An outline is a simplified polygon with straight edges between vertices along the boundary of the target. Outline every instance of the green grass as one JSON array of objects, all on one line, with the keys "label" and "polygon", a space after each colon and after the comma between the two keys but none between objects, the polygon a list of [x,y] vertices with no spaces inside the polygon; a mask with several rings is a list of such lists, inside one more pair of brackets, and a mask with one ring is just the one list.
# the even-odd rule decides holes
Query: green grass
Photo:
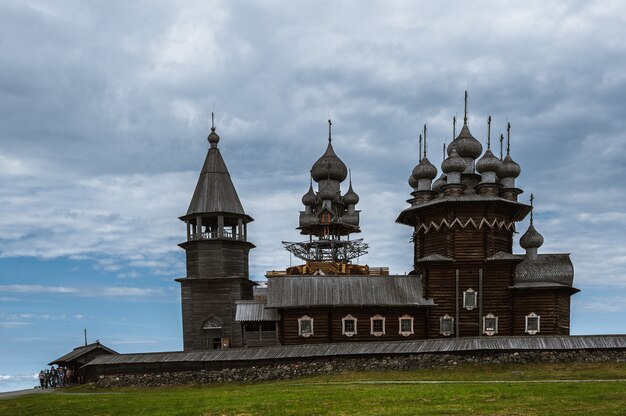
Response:
[{"label": "green grass", "polygon": [[[270,415],[544,415],[626,415],[626,363],[573,364],[543,364],[478,366],[464,365],[451,368],[397,372],[355,372],[274,382],[218,384],[200,386],[168,387],[149,389],[94,389],[87,386],[67,389],[62,393],[32,395],[0,401],[0,415]],[[431,380],[455,382],[451,384],[410,384],[410,382]],[[532,382],[539,380],[566,380],[559,383]],[[607,380],[595,382],[567,382],[567,380]],[[496,380],[504,383],[476,383]]]}]

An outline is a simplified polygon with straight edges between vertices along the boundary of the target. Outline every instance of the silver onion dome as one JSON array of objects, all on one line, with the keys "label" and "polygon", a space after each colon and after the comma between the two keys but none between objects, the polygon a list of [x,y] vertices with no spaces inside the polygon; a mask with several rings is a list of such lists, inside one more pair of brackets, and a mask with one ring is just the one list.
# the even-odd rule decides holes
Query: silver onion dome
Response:
[{"label": "silver onion dome", "polygon": [[456,149],[460,157],[470,157],[474,159],[478,158],[482,153],[482,145],[477,139],[473,137],[467,125],[463,125],[462,129],[456,139],[452,141],[448,147],[447,152],[450,156],[453,148]]},{"label": "silver onion dome", "polygon": [[528,229],[520,239],[520,246],[525,249],[532,248],[539,248],[543,244],[544,240],[543,236],[535,229],[533,224],[530,224]]},{"label": "silver onion dome", "polygon": [[424,179],[429,179],[431,180],[435,178],[437,174],[437,170],[435,166],[431,164],[431,162],[425,156],[415,167],[412,172],[412,176],[415,180]]},{"label": "silver onion dome", "polygon": [[457,172],[462,173],[466,168],[467,164],[457,152],[455,147],[453,147],[449,157],[445,159],[442,163],[442,170],[444,173]]},{"label": "silver onion dome", "polygon": [[308,206],[314,206],[316,202],[316,196],[313,189],[312,184],[311,184],[309,188],[308,192],[303,195],[302,200],[303,205]]},{"label": "silver onion dome", "polygon": [[502,163],[499,158],[498,158],[492,153],[490,149],[487,149],[484,155],[477,161],[476,165],[476,169],[479,173],[488,172],[496,172],[496,173],[500,172]]},{"label": "silver onion dome", "polygon": [[358,194],[353,190],[351,182],[349,188],[349,189],[343,197],[343,201],[345,204],[352,205],[356,205],[359,201],[360,200]]},{"label": "silver onion dome", "polygon": [[329,140],[328,146],[325,152],[312,166],[311,173],[312,178],[317,182],[321,180],[330,179],[341,182],[346,179],[348,173],[347,168],[343,161],[335,154],[331,141]]},{"label": "silver onion dome", "polygon": [[520,165],[513,160],[509,154],[504,159],[501,164],[501,168],[498,172],[498,176],[502,178],[516,178],[520,175],[521,171]]}]

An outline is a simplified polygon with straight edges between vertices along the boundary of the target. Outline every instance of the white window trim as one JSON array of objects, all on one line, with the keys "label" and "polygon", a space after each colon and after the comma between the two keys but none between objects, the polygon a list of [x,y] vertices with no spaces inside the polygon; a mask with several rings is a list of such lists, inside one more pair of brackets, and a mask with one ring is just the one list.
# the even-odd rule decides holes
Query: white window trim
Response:
[{"label": "white window trim", "polygon": [[[475,309],[478,302],[478,292],[477,292],[471,288],[469,288],[469,289],[463,292],[463,307],[468,310],[471,310]],[[474,305],[468,305],[467,300],[467,298],[470,293],[474,298]]]},{"label": "white window trim", "polygon": [[[483,333],[489,336],[492,336],[498,333],[498,317],[497,317],[491,313],[487,315],[483,316]],[[494,319],[495,317],[495,326],[494,330],[487,330],[486,325],[486,320],[489,319]]]},{"label": "white window trim", "polygon": [[[455,318],[447,314],[441,317],[440,318],[440,334],[444,336],[449,336],[453,334],[454,334],[455,322]],[[443,328],[443,321],[446,320],[450,320],[451,322],[451,331],[444,331]]]},{"label": "white window trim", "polygon": [[[400,317],[398,322],[399,324],[399,334],[400,334],[406,337],[410,335],[414,334],[414,319],[411,315],[406,314]],[[410,320],[410,331],[402,331],[402,321],[405,320]]]},{"label": "white window trim", "polygon": [[[298,318],[298,334],[303,337],[309,337],[313,335],[314,335],[314,319],[306,315],[305,315],[300,318]],[[310,321],[311,325],[311,331],[306,333],[302,333],[302,322],[305,321]]]},{"label": "white window trim", "polygon": [[[386,325],[385,322],[385,318],[380,315],[376,315],[370,318],[370,325],[371,335],[377,336],[377,337],[385,334]],[[376,321],[377,320],[382,320],[382,332],[376,331],[375,333],[374,328],[374,321]]]},{"label": "white window trim", "polygon": [[[357,334],[357,320],[354,316],[350,315],[348,315],[342,318],[342,334],[346,336],[351,337]],[[354,322],[354,331],[346,331],[345,328],[345,321],[347,321],[348,320],[353,320]]]},{"label": "white window trim", "polygon": [[[534,335],[540,332],[540,316],[536,314],[532,312],[526,316],[525,319],[525,332],[531,335]],[[529,330],[529,318],[536,318],[537,320],[537,329],[535,330]]]}]

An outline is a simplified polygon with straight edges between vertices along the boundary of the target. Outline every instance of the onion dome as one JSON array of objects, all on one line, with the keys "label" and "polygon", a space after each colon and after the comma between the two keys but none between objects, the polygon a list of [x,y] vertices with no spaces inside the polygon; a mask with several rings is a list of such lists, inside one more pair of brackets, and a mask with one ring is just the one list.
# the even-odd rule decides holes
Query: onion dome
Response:
[{"label": "onion dome", "polygon": [[520,246],[525,249],[532,248],[539,248],[543,244],[544,240],[543,236],[535,229],[533,224],[531,223],[528,229],[520,239]]},{"label": "onion dome", "polygon": [[408,183],[411,188],[417,188],[418,186],[418,180],[413,177],[413,175],[410,175],[408,179]]},{"label": "onion dome", "polygon": [[452,141],[448,147],[447,152],[451,156],[452,148],[456,149],[460,157],[470,157],[474,159],[478,158],[482,153],[482,144],[478,140],[474,138],[469,130],[468,126],[465,123],[456,139]]},{"label": "onion dome", "polygon": [[458,154],[455,147],[453,147],[451,152],[448,158],[442,162],[442,170],[444,173],[457,172],[461,173],[465,170],[467,165],[465,160]]},{"label": "onion dome", "polygon": [[510,155],[507,155],[502,162],[500,170],[498,172],[498,176],[502,178],[515,178],[520,175],[521,171],[520,165],[513,160]]},{"label": "onion dome", "polygon": [[331,179],[341,182],[346,179],[348,172],[347,168],[343,161],[336,155],[332,146],[331,129],[332,124],[329,119],[329,130],[328,145],[326,151],[313,165],[311,172],[312,179],[319,183],[320,180]]},{"label": "onion dome", "polygon": [[488,172],[500,172],[502,164],[499,158],[498,158],[492,153],[490,149],[487,149],[484,155],[480,158],[476,164],[476,169],[479,173]]},{"label": "onion dome", "polygon": [[343,202],[346,204],[351,205],[355,205],[359,202],[359,198],[358,194],[355,193],[352,187],[352,185],[350,182],[349,188],[345,195],[343,197]]},{"label": "onion dome", "polygon": [[307,193],[303,195],[302,200],[303,205],[307,206],[311,206],[315,205],[316,201],[316,196],[313,189],[313,188],[311,183],[309,189]]},{"label": "onion dome", "polygon": [[412,177],[416,180],[423,179],[427,179],[431,180],[435,178],[437,174],[437,170],[435,166],[431,164],[431,163],[425,156],[412,171]]},{"label": "onion dome", "polygon": [[208,136],[207,139],[210,144],[211,149],[212,148],[216,148],[218,143],[220,139],[219,135],[216,133],[216,129],[213,125],[213,127],[211,127],[211,132]]},{"label": "onion dome", "polygon": [[432,189],[435,191],[439,191],[442,186],[446,185],[446,175],[442,173],[442,174],[432,185]]}]

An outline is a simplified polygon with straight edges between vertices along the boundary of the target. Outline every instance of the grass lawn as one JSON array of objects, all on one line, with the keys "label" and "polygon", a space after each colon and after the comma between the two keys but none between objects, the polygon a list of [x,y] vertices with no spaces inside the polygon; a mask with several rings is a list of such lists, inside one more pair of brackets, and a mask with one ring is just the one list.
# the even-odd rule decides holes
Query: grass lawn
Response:
[{"label": "grass lawn", "polygon": [[[462,365],[444,369],[397,372],[357,372],[273,382],[220,384],[146,389],[95,389],[83,386],[49,394],[33,395],[0,401],[0,415],[271,415],[540,415],[626,415],[626,363],[572,364],[485,365],[481,366]],[[418,381],[445,381],[441,384],[414,383]]]}]

